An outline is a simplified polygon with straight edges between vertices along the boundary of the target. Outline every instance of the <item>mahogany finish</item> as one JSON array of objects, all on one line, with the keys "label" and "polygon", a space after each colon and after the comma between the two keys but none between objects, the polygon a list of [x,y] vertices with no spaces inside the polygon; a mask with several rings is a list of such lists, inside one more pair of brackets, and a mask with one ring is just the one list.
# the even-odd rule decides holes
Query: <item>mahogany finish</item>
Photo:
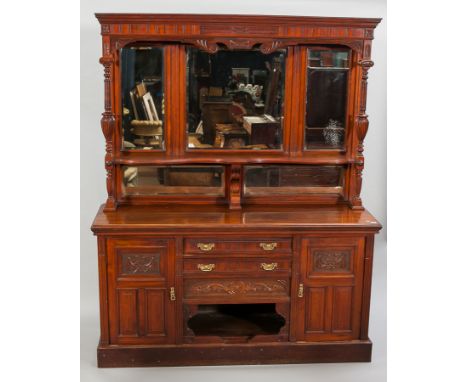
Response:
[{"label": "mahogany finish", "polygon": [[[101,333],[98,349],[98,367],[291,363],[370,361],[372,344],[368,337],[368,329],[374,236],[382,227],[363,206],[360,196],[364,163],[363,143],[368,127],[366,108],[368,71],[373,65],[370,54],[373,31],[381,19],[271,16],[139,14],[96,14],[101,26],[105,88],[104,107],[101,124],[105,139],[105,158],[107,201],[100,209],[91,228],[98,239]],[[186,49],[190,45],[211,53],[221,49],[244,50],[256,47],[264,54],[286,49],[283,138],[281,150],[250,150],[186,149]],[[120,49],[134,42],[153,43],[163,47],[165,108],[164,125],[165,150],[122,150],[122,115],[120,73]],[[346,47],[351,50],[346,115],[347,126],[343,149],[304,150],[307,48],[316,45]],[[216,164],[225,166],[225,196],[123,195],[122,166]],[[344,165],[342,193],[300,193],[285,195],[247,196],[243,190],[244,167],[248,164]],[[221,327],[209,328],[212,322],[219,322]]]}]

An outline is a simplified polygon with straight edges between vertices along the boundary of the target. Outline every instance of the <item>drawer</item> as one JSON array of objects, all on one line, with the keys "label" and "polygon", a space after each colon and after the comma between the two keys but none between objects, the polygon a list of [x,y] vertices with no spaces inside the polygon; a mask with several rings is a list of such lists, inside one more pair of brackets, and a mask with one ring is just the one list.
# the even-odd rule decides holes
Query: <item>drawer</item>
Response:
[{"label": "drawer", "polygon": [[245,259],[230,259],[211,257],[205,257],[207,258],[189,259],[185,259],[183,265],[184,274],[187,274],[201,276],[208,276],[219,274],[224,274],[245,273],[254,274],[258,276],[282,273],[286,273],[289,275],[291,271],[291,261],[287,259],[255,258]]},{"label": "drawer", "polygon": [[292,254],[292,240],[289,238],[280,238],[248,239],[243,239],[229,238],[225,239],[204,237],[202,238],[186,238],[184,241],[184,254],[225,254],[234,255],[238,254],[245,255],[257,255]]},{"label": "drawer", "polygon": [[285,298],[289,297],[290,282],[288,278],[238,278],[234,279],[230,278],[216,279],[184,279],[184,298],[189,299],[193,299],[220,298],[224,301],[235,300],[244,300],[248,298],[263,298],[261,297],[272,298],[278,297]]}]

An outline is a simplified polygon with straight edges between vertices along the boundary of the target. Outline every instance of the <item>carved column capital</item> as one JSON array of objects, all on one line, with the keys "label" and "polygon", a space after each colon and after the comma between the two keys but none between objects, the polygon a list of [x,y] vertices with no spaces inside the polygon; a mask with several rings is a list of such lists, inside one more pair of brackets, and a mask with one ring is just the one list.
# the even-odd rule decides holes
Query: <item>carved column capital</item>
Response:
[{"label": "carved column capital", "polygon": [[363,69],[367,71],[370,68],[374,66],[374,62],[371,60],[370,60],[364,59],[366,60],[362,60],[358,61],[358,64],[363,67]]}]

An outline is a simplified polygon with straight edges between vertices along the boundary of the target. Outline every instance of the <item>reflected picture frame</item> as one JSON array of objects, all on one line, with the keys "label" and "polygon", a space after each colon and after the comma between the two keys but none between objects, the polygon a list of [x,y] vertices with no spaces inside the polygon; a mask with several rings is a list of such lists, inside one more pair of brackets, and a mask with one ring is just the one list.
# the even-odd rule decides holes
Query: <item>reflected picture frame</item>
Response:
[{"label": "reflected picture frame", "polygon": [[248,84],[250,79],[250,68],[232,68],[232,75],[233,79],[237,80],[238,83],[241,83]]},{"label": "reflected picture frame", "polygon": [[141,97],[143,98],[144,106],[147,112],[150,121],[160,121],[157,111],[152,95],[148,92]]}]

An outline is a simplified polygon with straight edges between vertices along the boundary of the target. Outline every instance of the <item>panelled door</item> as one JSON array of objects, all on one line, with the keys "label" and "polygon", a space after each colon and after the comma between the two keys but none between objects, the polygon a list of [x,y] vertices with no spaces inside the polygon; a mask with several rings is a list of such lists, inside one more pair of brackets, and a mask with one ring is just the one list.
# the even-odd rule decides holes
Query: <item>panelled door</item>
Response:
[{"label": "panelled door", "polygon": [[301,245],[300,268],[297,303],[297,341],[308,341],[346,340],[359,338],[361,302],[362,298],[363,267],[365,239],[361,237],[333,237],[302,238]]},{"label": "panelled door", "polygon": [[175,343],[175,293],[174,289],[175,269],[174,242],[170,240],[146,239],[119,239],[107,239],[108,266],[109,321],[111,344],[162,344]]}]

